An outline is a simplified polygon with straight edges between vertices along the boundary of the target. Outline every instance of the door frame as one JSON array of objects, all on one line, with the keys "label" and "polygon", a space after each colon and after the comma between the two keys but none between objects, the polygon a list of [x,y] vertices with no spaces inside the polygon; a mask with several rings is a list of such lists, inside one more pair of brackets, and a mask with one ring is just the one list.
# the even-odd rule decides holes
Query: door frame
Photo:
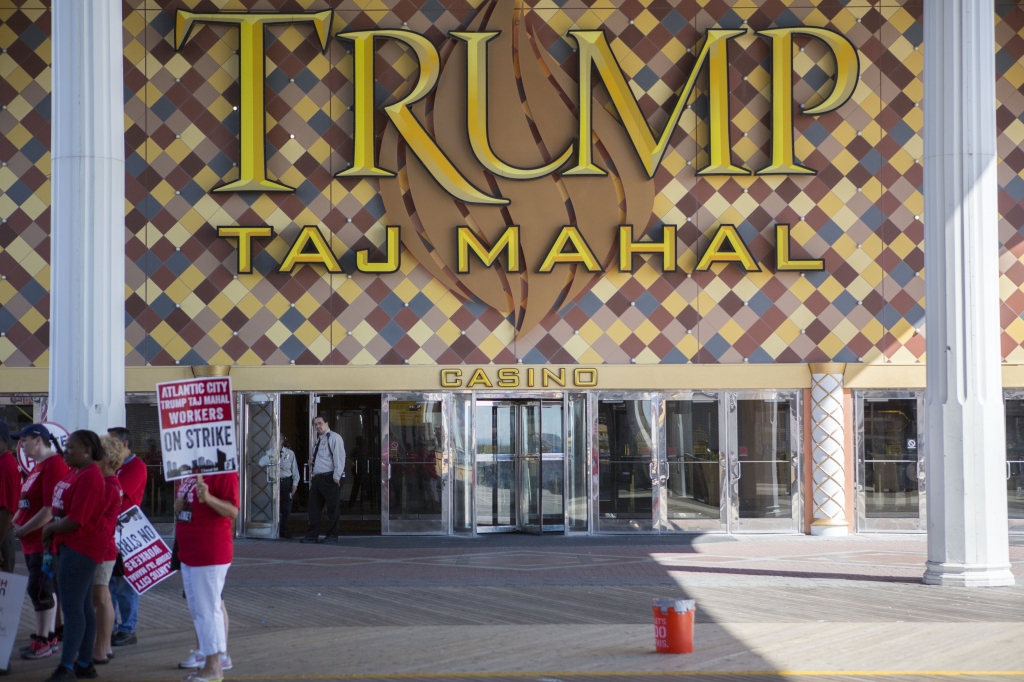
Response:
[{"label": "door frame", "polygon": [[[728,485],[727,469],[729,433],[729,424],[726,391],[711,391],[686,390],[686,391],[662,392],[659,408],[660,412],[657,420],[660,434],[658,453],[658,460],[661,514],[657,526],[663,533],[727,533],[729,526],[730,485]],[[668,492],[667,487],[669,478],[667,408],[667,402],[690,401],[700,398],[711,398],[717,402],[719,417],[719,489],[720,493],[719,518],[717,522],[712,519],[683,519],[674,522],[668,518]]]},{"label": "door frame", "polygon": [[[451,427],[450,421],[452,417],[451,393],[432,391],[422,392],[397,392],[381,393],[381,535],[449,535],[453,534],[451,494],[452,485],[451,476],[452,466]],[[390,450],[390,405],[392,401],[416,401],[425,402],[432,401],[441,403],[442,442],[441,447],[441,519],[436,530],[417,530],[393,529],[390,514],[390,483],[391,473]]]},{"label": "door frame", "polygon": [[272,430],[272,452],[280,452],[280,393],[272,391],[237,391],[236,396],[236,429],[240,466],[239,476],[240,494],[239,519],[235,526],[235,537],[275,538],[279,536],[280,513],[279,484],[269,484],[269,470],[276,467],[278,475],[273,478],[279,482],[280,463],[267,465],[268,484],[271,500],[271,526],[268,533],[252,534],[249,529],[250,517],[250,505],[249,454],[247,450],[249,431],[250,398],[258,395],[267,396],[268,402],[273,404]]},{"label": "door frame", "polygon": [[[758,533],[803,534],[802,465],[803,445],[802,404],[803,392],[799,390],[743,390],[724,392],[728,422],[727,459],[728,499],[728,525],[730,534]],[[787,401],[792,405],[790,419],[791,438],[790,483],[791,517],[741,519],[739,515],[739,481],[742,476],[738,452],[738,400]]]},{"label": "door frame", "polygon": [[[926,449],[924,417],[924,390],[890,390],[874,389],[872,390],[856,390],[853,395],[854,411],[854,449],[856,533],[923,533],[927,531],[926,478]],[[866,506],[864,442],[864,406],[865,398],[872,400],[916,399],[918,505],[919,513],[917,518],[867,518],[866,513]]]},{"label": "door frame", "polygon": [[[1007,400],[1024,400],[1024,389],[1004,389],[1003,393],[1004,409],[1004,424],[1005,422],[1005,404]],[[1024,535],[1024,519],[1008,519],[1008,530],[1010,535]],[[1010,467],[1009,453],[1007,452],[1005,458],[1006,463],[1007,479],[1009,479]],[[1020,460],[1012,460],[1016,462]]]},{"label": "door frame", "polygon": [[590,524],[591,533],[612,534],[660,534],[660,520],[662,512],[661,498],[662,488],[651,466],[652,500],[651,529],[611,528],[602,529],[600,522],[600,453],[599,430],[599,402],[604,401],[646,400],[651,402],[651,464],[659,464],[660,435],[664,428],[663,421],[664,413],[661,406],[663,393],[655,391],[590,391],[588,402],[591,449],[591,477]]},{"label": "door frame", "polygon": [[[477,469],[477,420],[476,415],[478,402],[520,402],[539,401],[542,406],[545,401],[550,402],[558,400],[562,401],[563,425],[563,472],[563,534],[568,534],[568,508],[566,496],[569,469],[568,439],[571,434],[571,429],[568,408],[569,391],[527,391],[505,392],[489,390],[473,390],[471,394],[470,408],[471,416],[470,441],[466,446],[470,448],[472,467],[472,488],[470,492],[472,519],[472,535],[478,535],[476,501]],[[515,532],[504,529],[498,530],[487,529],[482,534],[498,532]],[[513,474],[518,477],[518,469]],[[452,419],[454,419],[454,410],[452,410]],[[586,534],[580,531],[575,534]],[[517,515],[519,513],[517,500]]]}]

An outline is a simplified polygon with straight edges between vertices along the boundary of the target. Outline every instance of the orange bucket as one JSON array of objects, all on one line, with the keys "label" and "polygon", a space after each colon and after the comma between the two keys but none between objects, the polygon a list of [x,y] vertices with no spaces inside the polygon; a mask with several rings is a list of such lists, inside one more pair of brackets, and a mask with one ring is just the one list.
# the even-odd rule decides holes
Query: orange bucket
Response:
[{"label": "orange bucket", "polygon": [[654,598],[653,605],[656,649],[658,653],[693,653],[693,635],[695,611],[695,601],[665,598]]}]

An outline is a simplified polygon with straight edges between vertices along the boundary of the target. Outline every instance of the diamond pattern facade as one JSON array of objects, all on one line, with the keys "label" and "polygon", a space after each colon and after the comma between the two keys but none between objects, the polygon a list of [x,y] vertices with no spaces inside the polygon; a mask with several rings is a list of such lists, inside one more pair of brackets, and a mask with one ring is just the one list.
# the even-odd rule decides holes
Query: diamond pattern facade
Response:
[{"label": "diamond pattern facade", "polygon": [[[632,274],[609,270],[518,339],[512,319],[436,279],[404,249],[400,271],[380,276],[357,272],[354,252],[383,245],[387,218],[377,180],[334,178],[352,159],[352,55],[334,38],[324,54],[310,25],[271,26],[266,39],[266,127],[268,175],[297,189],[291,194],[211,193],[238,175],[238,29],[202,24],[179,53],[173,47],[174,10],[335,11],[333,30],[406,27],[440,44],[449,31],[467,27],[492,0],[128,0],[124,2],[126,167],[126,355],[129,366],[218,364],[271,365],[558,363],[920,362],[924,357],[922,150],[922,0],[530,0],[517,6],[519,23],[573,79],[577,60],[567,30],[603,28],[652,128],[661,130],[695,59],[692,49],[708,28],[823,26],[845,35],[858,51],[862,73],[855,94],[838,111],[816,117],[796,115],[795,154],[816,176],[697,177],[694,171],[707,161],[707,75],[703,75],[653,181],[654,209],[645,233],[658,240],[664,224],[678,225],[680,271],[662,274],[655,260],[644,260]],[[48,336],[50,24],[48,2],[0,0],[0,249],[0,363],[6,366],[46,366]],[[1003,352],[1008,363],[1024,360],[1024,6],[996,3]],[[729,44],[732,162],[754,169],[766,165],[770,143],[769,52],[767,42],[751,33]],[[831,90],[834,67],[825,47],[811,38],[796,37],[794,99],[810,106]],[[688,276],[719,224],[735,224],[763,270],[750,275],[729,264]],[[319,266],[301,265],[290,275],[276,271],[295,235],[307,225],[318,225],[337,255],[345,273],[328,274]],[[411,54],[389,41],[377,53],[375,94],[379,104],[407,91],[416,75]],[[235,244],[216,236],[217,226],[271,225],[277,236],[254,242],[253,274],[237,274]],[[774,273],[774,224],[791,224],[796,257],[824,258],[823,273]]]}]

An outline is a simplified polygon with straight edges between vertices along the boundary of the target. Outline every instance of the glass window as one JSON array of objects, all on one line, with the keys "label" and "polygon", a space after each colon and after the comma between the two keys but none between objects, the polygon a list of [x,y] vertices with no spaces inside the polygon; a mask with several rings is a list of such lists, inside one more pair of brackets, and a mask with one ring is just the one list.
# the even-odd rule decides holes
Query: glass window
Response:
[{"label": "glass window", "polygon": [[787,400],[737,400],[737,449],[736,453],[738,509],[740,518],[771,518],[792,516],[793,405]]},{"label": "glass window", "polygon": [[586,395],[572,395],[568,398],[571,423],[569,462],[569,475],[567,495],[567,509],[570,531],[585,531],[588,526],[588,507],[589,473],[587,463],[586,420]]},{"label": "glass window", "polygon": [[666,482],[667,515],[669,519],[708,518],[719,519],[721,506],[719,420],[719,402],[715,399],[668,401],[666,405],[666,453],[668,465],[668,478]]},{"label": "glass window", "polygon": [[917,398],[879,399],[865,398],[863,402],[863,428],[861,449],[864,496],[864,513],[866,518],[919,518],[918,477],[918,445]]},{"label": "glass window", "polygon": [[[599,516],[606,527],[621,525],[647,530],[652,527],[652,482],[650,468],[653,452],[651,400],[600,400],[597,415],[599,470]],[[613,523],[622,519],[626,524]]]},{"label": "glass window", "polygon": [[389,409],[390,425],[390,486],[389,519],[425,522],[424,527],[443,522],[442,507],[442,478],[444,473],[442,405],[440,401],[426,400],[422,401],[391,401]]},{"label": "glass window", "polygon": [[1007,467],[1006,474],[1009,518],[1019,520],[1024,518],[1024,400],[1020,399],[1006,400],[1005,409],[1007,453]]}]

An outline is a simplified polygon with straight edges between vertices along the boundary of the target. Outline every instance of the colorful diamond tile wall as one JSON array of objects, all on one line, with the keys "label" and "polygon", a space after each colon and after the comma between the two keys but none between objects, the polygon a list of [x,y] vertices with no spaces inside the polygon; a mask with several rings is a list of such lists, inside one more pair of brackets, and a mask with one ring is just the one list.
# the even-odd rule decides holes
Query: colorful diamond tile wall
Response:
[{"label": "colorful diamond tile wall", "polygon": [[[680,271],[663,274],[644,256],[633,273],[605,272],[523,334],[516,335],[516,318],[467,295],[447,262],[420,263],[404,248],[400,271],[378,277],[355,270],[355,251],[381,247],[389,218],[378,180],[334,178],[352,157],[352,54],[335,38],[323,54],[310,25],[274,26],[266,32],[267,169],[270,177],[296,188],[291,194],[213,194],[210,189],[238,177],[238,30],[222,25],[201,25],[179,53],[173,47],[174,11],[334,11],[333,30],[408,27],[442,46],[449,31],[467,28],[498,0],[128,0],[124,1],[126,202],[126,357],[129,365],[293,364],[627,363],[918,362],[924,359],[924,295],[922,199],[922,0],[519,0],[514,24],[546,52],[549,64],[574,80],[577,62],[568,30],[603,28],[646,118],[660,132],[695,59],[693,49],[709,27],[764,29],[805,23],[845,34],[858,51],[862,76],[853,97],[839,111],[818,117],[796,116],[796,155],[816,176],[697,177],[694,171],[708,160],[707,77],[703,74],[654,180],[653,206],[648,222],[635,228],[658,240],[665,224],[678,225]],[[50,14],[43,0],[0,0],[0,219],[0,362],[5,366],[46,366],[48,331]],[[996,2],[1003,354],[1008,363],[1024,360],[1024,6]],[[769,54],[767,42],[748,33],[729,45],[732,162],[755,170],[767,162],[770,139]],[[831,89],[832,60],[818,41],[798,36],[794,65],[795,101],[812,105]],[[735,223],[763,270],[747,275],[731,264],[688,275],[717,226]],[[295,235],[307,225],[317,225],[338,255],[343,274],[304,264],[288,275],[275,271]],[[415,64],[407,50],[388,42],[377,53],[375,95],[379,103],[397,99],[415,79]],[[254,274],[237,274],[234,244],[216,236],[216,226],[271,225],[277,236],[254,243]],[[824,258],[824,273],[774,273],[774,224],[789,223],[798,257]]]}]

